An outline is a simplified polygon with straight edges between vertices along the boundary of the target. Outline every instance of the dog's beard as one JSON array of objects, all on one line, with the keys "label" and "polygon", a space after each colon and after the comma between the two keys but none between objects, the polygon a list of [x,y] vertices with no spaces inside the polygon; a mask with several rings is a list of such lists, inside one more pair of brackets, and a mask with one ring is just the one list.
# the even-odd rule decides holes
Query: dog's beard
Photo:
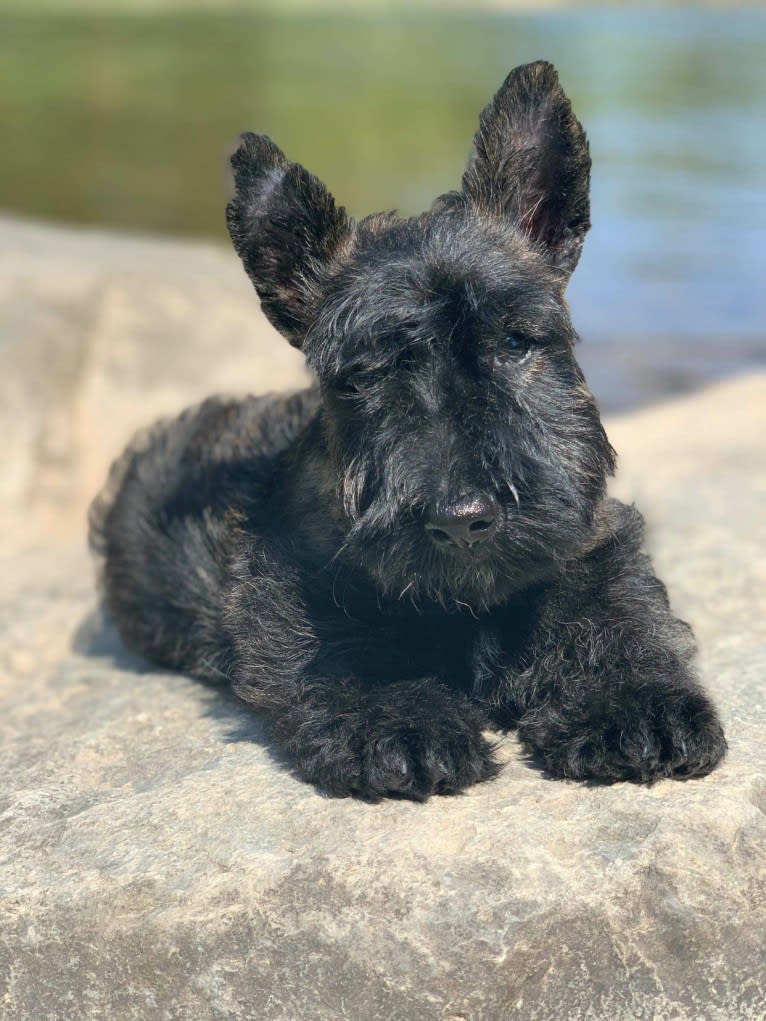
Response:
[{"label": "dog's beard", "polygon": [[512,458],[483,458],[486,472],[483,485],[478,487],[494,494],[502,513],[492,537],[470,548],[435,545],[424,528],[424,511],[431,501],[430,494],[420,488],[416,474],[406,472],[406,464],[389,455],[377,468],[359,456],[342,473],[339,494],[349,526],[337,557],[352,568],[364,568],[382,595],[395,600],[408,600],[417,606],[429,601],[449,610],[462,610],[478,614],[502,603],[518,591],[559,574],[590,536],[595,509],[603,493],[606,471],[594,459],[588,472],[574,470],[588,462],[588,458],[573,459],[570,465]]},{"label": "dog's beard", "polygon": [[516,592],[559,574],[571,557],[584,542],[591,529],[592,508],[568,506],[559,500],[545,508],[528,500],[525,506],[512,500],[505,506],[495,536],[478,546],[467,549],[436,546],[425,531],[420,513],[407,509],[394,513],[373,503],[351,526],[339,555],[348,564],[365,569],[383,595],[393,600],[408,601],[418,607],[426,603],[435,603],[449,611],[464,611],[477,615],[505,602]]},{"label": "dog's beard", "polygon": [[426,602],[436,603],[446,610],[453,609],[479,613],[502,601],[508,595],[501,564],[489,549],[481,555],[467,551],[448,551],[437,548],[425,534],[420,523],[411,520],[386,533],[368,528],[362,520],[347,538],[345,553],[353,563],[363,566],[383,595],[391,599],[410,602],[417,607]]}]

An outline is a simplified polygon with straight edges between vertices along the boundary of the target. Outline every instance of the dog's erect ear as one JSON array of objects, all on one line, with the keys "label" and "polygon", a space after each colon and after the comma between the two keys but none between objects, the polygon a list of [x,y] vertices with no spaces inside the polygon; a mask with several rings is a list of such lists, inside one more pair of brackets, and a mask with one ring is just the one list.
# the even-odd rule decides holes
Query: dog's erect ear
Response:
[{"label": "dog's erect ear", "polygon": [[227,225],[236,250],[259,295],[265,313],[278,330],[295,346],[300,347],[322,289],[323,279],[329,265],[351,233],[351,223],[344,210],[336,206],[333,198],[321,182],[299,165],[289,162],[279,148],[266,136],[247,133],[241,137],[241,144],[230,160],[234,171],[235,194],[227,207]]},{"label": "dog's erect ear", "polygon": [[514,69],[481,115],[479,129],[474,139],[475,150],[462,181],[463,197],[476,207],[513,222],[542,252],[549,262],[568,276],[576,266],[584,238],[589,226],[589,181],[591,164],[586,137],[559,82],[556,70],[550,63],[539,61]]}]

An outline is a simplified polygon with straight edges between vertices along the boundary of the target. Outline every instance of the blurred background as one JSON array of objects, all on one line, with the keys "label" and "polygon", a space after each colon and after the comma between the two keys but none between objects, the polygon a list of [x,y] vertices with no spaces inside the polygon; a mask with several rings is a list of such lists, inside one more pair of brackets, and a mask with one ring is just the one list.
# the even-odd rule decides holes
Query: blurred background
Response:
[{"label": "blurred background", "polygon": [[579,354],[594,389],[608,411],[630,407],[765,362],[766,13],[763,9],[613,6],[587,8],[504,4],[340,4],[328,9],[319,3],[245,4],[172,0],[22,0],[0,4],[0,213],[68,224],[229,244],[222,221],[227,189],[226,158],[240,130],[270,133],[291,158],[307,165],[356,216],[388,207],[414,214],[459,181],[480,110],[512,66],[542,57],[554,62],[590,138],[593,157],[593,228],[568,294],[583,343]]}]

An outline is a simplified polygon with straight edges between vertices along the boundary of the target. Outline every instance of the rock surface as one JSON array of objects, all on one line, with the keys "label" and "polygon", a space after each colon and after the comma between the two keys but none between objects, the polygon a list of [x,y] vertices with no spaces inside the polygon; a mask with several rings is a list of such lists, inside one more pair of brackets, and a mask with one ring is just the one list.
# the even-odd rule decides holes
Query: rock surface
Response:
[{"label": "rock surface", "polygon": [[321,797],[273,757],[256,716],[226,694],[148,667],[127,653],[97,611],[81,515],[109,460],[135,426],[215,389],[269,388],[301,382],[300,360],[264,325],[236,263],[213,249],[78,235],[4,222],[0,226],[0,422],[4,427],[0,661],[0,1016],[8,1021],[218,1021],[640,1021],[761,1021],[766,1015],[766,708],[763,679],[766,666],[766,376],[752,376],[607,424],[622,461],[616,492],[637,500],[648,518],[651,547],[678,611],[695,625],[702,647],[702,673],[721,708],[732,750],[723,768],[702,781],[594,788],[549,780],[525,761],[512,737],[502,745],[506,766],[499,779],[458,798],[370,805]]},{"label": "rock surface", "polygon": [[113,459],[136,428],[215,392],[279,389],[298,386],[308,379],[301,355],[289,346],[260,314],[254,292],[236,257],[211,245],[119,238],[92,232],[61,231],[0,218],[0,417],[5,457],[0,482],[0,551],[12,534],[15,545],[43,530],[49,540],[79,532],[87,504],[103,481],[104,465]]}]

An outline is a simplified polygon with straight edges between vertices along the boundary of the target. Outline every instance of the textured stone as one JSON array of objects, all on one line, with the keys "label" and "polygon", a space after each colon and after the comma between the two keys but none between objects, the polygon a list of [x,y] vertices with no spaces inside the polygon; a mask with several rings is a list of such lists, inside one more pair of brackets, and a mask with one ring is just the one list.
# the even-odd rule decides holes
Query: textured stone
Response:
[{"label": "textured stone", "polygon": [[81,522],[90,496],[101,485],[105,464],[116,456],[131,432],[162,414],[172,413],[212,392],[278,389],[302,384],[308,377],[300,354],[286,344],[260,314],[254,292],[235,256],[212,245],[120,238],[94,232],[61,231],[0,218],[0,415],[5,457],[0,482],[0,550],[23,523],[26,538],[43,528],[50,538],[65,535]]},{"label": "textured stone", "polygon": [[761,1021],[766,1015],[766,700],[766,566],[766,376],[753,376],[607,423],[622,460],[616,492],[638,501],[648,518],[650,543],[677,610],[693,622],[701,640],[703,676],[721,708],[732,750],[723,768],[700,782],[592,787],[549,780],[524,760],[512,736],[503,741],[501,777],[460,797],[373,805],[321,797],[274,758],[257,717],[226,693],[148,667],[126,652],[96,608],[81,511],[112,455],[135,425],[214,389],[299,383],[301,370],[263,324],[233,262],[211,249],[73,235],[6,223],[0,230],[0,295],[6,452],[0,615],[0,1015],[9,1021],[218,1021],[640,1021]]}]

